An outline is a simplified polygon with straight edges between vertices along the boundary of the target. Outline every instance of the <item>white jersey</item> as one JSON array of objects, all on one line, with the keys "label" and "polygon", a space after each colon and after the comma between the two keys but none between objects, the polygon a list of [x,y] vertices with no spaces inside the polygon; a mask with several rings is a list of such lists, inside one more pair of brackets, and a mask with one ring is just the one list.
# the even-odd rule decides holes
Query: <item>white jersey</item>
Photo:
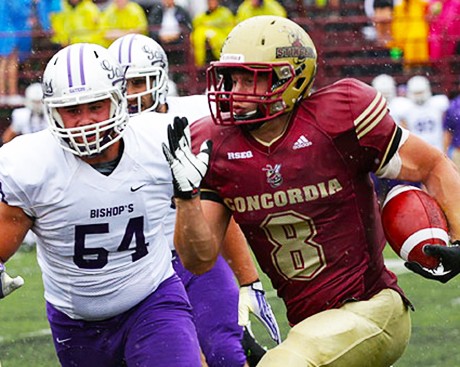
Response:
[{"label": "white jersey", "polygon": [[79,158],[61,148],[49,130],[18,137],[0,149],[0,193],[2,201],[11,206],[21,207],[34,221],[32,230],[37,236],[37,258],[42,271],[46,300],[73,319],[96,320],[110,318],[131,308],[147,297],[166,279],[174,274],[171,264],[171,253],[164,233],[163,222],[171,203],[173,193],[171,172],[162,151],[161,143],[166,139],[167,124],[171,122],[171,116],[156,116],[155,125],[142,115],[131,119],[123,136],[124,152],[118,165],[109,176],[103,175]]},{"label": "white jersey", "polygon": [[192,95],[190,96],[168,96],[167,98],[168,110],[168,114],[173,116],[186,117],[190,124],[206,116],[210,115],[210,109],[208,104],[207,95]]},{"label": "white jersey", "polygon": [[398,125],[401,125],[402,121],[404,118],[408,110],[412,107],[413,103],[408,98],[404,97],[396,97],[391,99],[388,103],[388,107],[390,116],[391,116]]},{"label": "white jersey", "polygon": [[[154,112],[155,114],[166,115],[170,116],[171,121],[175,117],[186,117],[189,123],[190,124],[206,116],[210,115],[207,97],[206,95],[193,95],[189,96],[167,96],[168,112],[164,114]],[[165,232],[168,238],[169,245],[171,250],[175,250],[174,243],[175,209],[171,208],[168,215],[165,219],[164,224],[165,228]]]},{"label": "white jersey", "polygon": [[12,115],[12,121],[10,127],[17,135],[22,135],[37,132],[42,130],[48,127],[47,121],[44,115],[40,115],[33,113],[28,107],[24,107],[13,110]]},{"label": "white jersey", "polygon": [[401,114],[402,123],[407,127],[407,129],[427,142],[432,145],[443,151],[443,116],[449,105],[449,101],[446,95],[437,95],[431,97],[422,105],[416,104],[409,100],[410,104],[406,108]]}]

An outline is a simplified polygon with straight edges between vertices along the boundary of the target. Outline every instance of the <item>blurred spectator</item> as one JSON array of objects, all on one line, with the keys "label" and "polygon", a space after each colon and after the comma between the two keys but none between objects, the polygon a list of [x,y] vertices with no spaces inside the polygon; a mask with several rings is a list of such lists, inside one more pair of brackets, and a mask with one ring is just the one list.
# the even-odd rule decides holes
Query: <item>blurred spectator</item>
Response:
[{"label": "blurred spectator", "polygon": [[450,101],[449,107],[445,114],[443,123],[444,133],[444,147],[445,151],[449,152],[452,160],[460,171],[460,95]]},{"label": "blurred spectator", "polygon": [[11,116],[11,124],[7,127],[2,136],[2,143],[7,143],[17,136],[25,134],[32,133],[45,129],[48,125],[44,115],[44,108],[42,102],[43,93],[42,92],[42,88],[40,83],[33,83],[26,88],[25,93],[25,107],[14,109]]},{"label": "blurred spectator", "polygon": [[246,19],[250,18],[254,16],[265,15],[274,15],[283,17],[287,17],[287,11],[278,1],[274,0],[244,0],[242,4],[238,8],[236,15],[236,24]]},{"label": "blurred spectator", "polygon": [[0,0],[0,104],[18,105],[23,103],[23,99],[19,92],[18,77],[19,64],[25,60],[30,55],[32,43],[32,33],[34,25],[40,24],[40,27],[45,30],[50,30],[50,25],[49,18],[51,13],[60,10],[60,4],[58,0]]},{"label": "blurred spectator", "polygon": [[162,0],[160,4],[155,4],[152,8],[148,18],[149,27],[154,27],[150,29],[150,36],[162,45],[163,47],[168,44],[173,43],[181,43],[183,40],[183,34],[184,30],[190,32],[192,28],[191,18],[188,12],[180,6],[176,5],[174,0]]},{"label": "blurred spectator", "polygon": [[159,2],[161,0],[132,0],[134,1],[140,5],[143,8],[146,15],[147,17],[150,12],[155,2]]},{"label": "blurred spectator", "polygon": [[427,64],[429,60],[428,49],[428,23],[426,18],[428,5],[428,0],[403,0],[393,8],[392,32],[392,41],[391,46],[398,49],[402,50],[403,55],[404,66],[407,72],[413,67]]},{"label": "blurred spectator", "polygon": [[[192,29],[192,23],[190,15],[186,9],[176,4],[174,0],[161,0],[161,3],[154,5],[148,17],[150,36],[160,44],[166,52],[170,66],[181,65],[188,62],[190,56],[189,49],[185,43],[190,41],[190,33]],[[174,82],[181,85],[187,77],[185,73],[181,72],[171,72],[171,77]]]},{"label": "blurred spectator", "polygon": [[99,28],[99,21],[101,13],[97,5],[90,0],[63,0],[63,11],[51,15],[51,23],[54,31],[53,42],[59,44],[63,47],[70,44],[84,42],[102,44],[102,41]]},{"label": "blurred spectator", "polygon": [[207,0],[175,0],[176,5],[180,6],[186,10],[192,19],[198,15],[206,11],[208,6],[207,5]]},{"label": "blurred spectator", "polygon": [[194,49],[195,61],[196,66],[203,67],[207,61],[207,45],[210,48],[213,60],[219,59],[220,55],[220,51],[223,43],[233,26],[235,21],[234,16],[230,9],[220,5],[220,0],[207,0],[208,6],[207,11],[196,16],[193,20],[192,24],[193,26],[191,36],[192,44]]},{"label": "blurred spectator", "polygon": [[373,22],[375,27],[376,35],[376,40],[380,45],[384,46],[388,45],[392,38],[391,29],[393,12],[394,0],[365,0],[365,10],[366,14]]},{"label": "blurred spectator", "polygon": [[442,59],[443,57],[455,54],[457,45],[460,38],[460,0],[431,0],[429,8],[430,24],[428,41],[429,45],[429,53],[431,61],[437,61]]},{"label": "blurred spectator", "polygon": [[100,24],[100,28],[102,32],[103,44],[104,47],[108,47],[116,39],[130,33],[135,33],[147,35],[148,29],[148,23],[146,15],[143,8],[140,5],[133,1],[127,0],[112,0],[108,7],[102,12]]},{"label": "blurred spectator", "polygon": [[228,8],[232,11],[233,14],[237,14],[236,13],[243,0],[221,0],[221,5],[222,5]]}]

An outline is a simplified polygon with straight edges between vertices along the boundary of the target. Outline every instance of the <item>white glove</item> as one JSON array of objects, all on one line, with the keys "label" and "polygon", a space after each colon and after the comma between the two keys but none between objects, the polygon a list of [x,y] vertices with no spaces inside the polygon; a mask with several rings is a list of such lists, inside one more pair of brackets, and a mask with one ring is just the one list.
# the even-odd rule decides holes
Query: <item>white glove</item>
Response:
[{"label": "white glove", "polygon": [[21,287],[24,283],[24,281],[22,277],[18,276],[14,278],[12,278],[6,273],[4,265],[0,263],[0,299],[5,297],[11,293],[15,290]]},{"label": "white glove", "polygon": [[174,191],[174,196],[183,199],[191,199],[199,194],[199,187],[202,179],[206,173],[208,166],[212,145],[210,140],[203,142],[199,154],[195,156],[191,150],[191,144],[190,131],[187,119],[183,117],[184,118],[174,117],[174,126],[168,126],[168,136],[169,148],[166,144],[162,143],[163,152],[171,168],[173,177]]},{"label": "white glove", "polygon": [[240,326],[250,327],[249,312],[253,313],[265,327],[269,333],[271,337],[277,344],[281,343],[281,337],[278,325],[276,319],[270,306],[265,297],[265,293],[261,281],[256,281],[248,285],[240,287],[239,295],[238,316],[238,322]]}]

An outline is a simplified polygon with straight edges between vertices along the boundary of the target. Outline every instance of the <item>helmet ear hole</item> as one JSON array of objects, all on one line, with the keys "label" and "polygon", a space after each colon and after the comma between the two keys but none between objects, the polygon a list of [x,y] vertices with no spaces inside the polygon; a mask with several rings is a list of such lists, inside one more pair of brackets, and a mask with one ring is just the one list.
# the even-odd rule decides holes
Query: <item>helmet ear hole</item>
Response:
[{"label": "helmet ear hole", "polygon": [[300,89],[305,82],[306,82],[306,78],[299,78],[296,82],[296,83],[294,87],[296,89]]}]

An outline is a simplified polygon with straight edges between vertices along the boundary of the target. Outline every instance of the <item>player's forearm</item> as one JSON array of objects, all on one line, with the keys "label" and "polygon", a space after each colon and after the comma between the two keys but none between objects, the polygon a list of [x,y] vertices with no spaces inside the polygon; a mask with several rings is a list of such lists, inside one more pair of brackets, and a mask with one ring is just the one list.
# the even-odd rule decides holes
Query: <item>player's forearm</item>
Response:
[{"label": "player's forearm", "polygon": [[196,274],[201,274],[211,269],[215,262],[219,252],[219,245],[208,224],[203,214],[199,198],[184,200],[176,198],[176,215],[175,238],[175,246],[178,253],[185,268]]},{"label": "player's forearm", "polygon": [[239,284],[240,285],[245,285],[250,284],[259,279],[259,275],[254,263],[245,237],[237,223],[232,218],[227,229],[227,232],[222,247],[222,254],[232,269]]},{"label": "player's forearm", "polygon": [[449,224],[451,239],[456,240],[460,239],[460,212],[458,209],[458,204],[460,201],[460,175],[451,161],[445,158],[438,161],[424,183],[428,191],[436,200],[440,205],[446,215]]},{"label": "player's forearm", "polygon": [[33,222],[24,212],[20,207],[12,207],[4,203],[0,202],[0,262],[5,263],[19,248],[27,232],[32,226]]}]

